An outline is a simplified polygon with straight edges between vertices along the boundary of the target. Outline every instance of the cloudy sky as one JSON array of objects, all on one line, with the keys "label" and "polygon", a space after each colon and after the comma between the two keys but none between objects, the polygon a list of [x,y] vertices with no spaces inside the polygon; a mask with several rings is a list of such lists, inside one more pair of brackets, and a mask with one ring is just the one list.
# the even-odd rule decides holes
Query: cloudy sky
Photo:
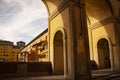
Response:
[{"label": "cloudy sky", "polygon": [[0,0],[0,39],[5,40],[13,41],[15,43],[18,41],[25,41],[27,43],[29,42],[43,31],[48,27],[47,22],[47,12],[44,5],[41,0]]}]

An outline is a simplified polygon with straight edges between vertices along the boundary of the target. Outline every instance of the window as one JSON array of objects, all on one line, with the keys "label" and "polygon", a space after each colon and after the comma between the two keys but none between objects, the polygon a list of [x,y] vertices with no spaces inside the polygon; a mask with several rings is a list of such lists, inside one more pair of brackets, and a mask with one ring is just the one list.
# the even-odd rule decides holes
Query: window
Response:
[{"label": "window", "polygon": [[46,55],[44,54],[40,54],[42,55],[38,55],[38,58],[46,58]]},{"label": "window", "polygon": [[41,52],[46,49],[45,48],[43,45],[41,49],[40,47],[40,52]]},{"label": "window", "polygon": [[47,36],[45,36],[45,40],[47,40]]},{"label": "window", "polygon": [[5,53],[3,54],[7,54],[9,53]]},{"label": "window", "polygon": [[4,50],[8,50],[8,46],[4,46]]},{"label": "window", "polygon": [[5,51],[2,52],[5,53]]},{"label": "window", "polygon": [[48,49],[48,44],[46,44],[45,49]]}]

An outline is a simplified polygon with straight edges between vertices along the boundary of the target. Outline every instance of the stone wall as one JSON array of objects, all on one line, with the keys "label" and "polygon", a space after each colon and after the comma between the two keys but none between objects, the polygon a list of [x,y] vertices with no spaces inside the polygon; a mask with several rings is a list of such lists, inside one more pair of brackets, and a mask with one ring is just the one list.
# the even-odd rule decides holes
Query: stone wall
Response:
[{"label": "stone wall", "polygon": [[52,67],[50,62],[0,62],[0,77],[3,76],[10,76],[8,75],[18,76],[23,75],[21,76],[26,75],[34,75],[39,73],[39,75],[45,75],[52,74]]}]

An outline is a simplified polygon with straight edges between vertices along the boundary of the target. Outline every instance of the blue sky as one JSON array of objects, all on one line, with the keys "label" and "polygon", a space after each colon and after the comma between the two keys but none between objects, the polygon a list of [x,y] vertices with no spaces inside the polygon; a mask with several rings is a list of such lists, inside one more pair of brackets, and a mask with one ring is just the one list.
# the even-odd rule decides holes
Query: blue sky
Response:
[{"label": "blue sky", "polygon": [[15,43],[18,41],[23,41],[27,43],[29,42],[43,31],[48,27],[47,18],[48,15],[45,7],[42,1],[40,0],[0,0],[0,39],[5,40],[13,41]]}]

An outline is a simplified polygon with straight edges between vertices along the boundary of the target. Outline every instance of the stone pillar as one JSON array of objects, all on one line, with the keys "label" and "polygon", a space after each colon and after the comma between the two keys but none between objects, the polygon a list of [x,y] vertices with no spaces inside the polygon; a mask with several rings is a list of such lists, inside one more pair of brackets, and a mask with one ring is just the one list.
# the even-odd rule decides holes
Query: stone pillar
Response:
[{"label": "stone pillar", "polygon": [[117,47],[116,54],[117,55],[114,54],[115,57],[114,60],[115,58],[114,62],[115,60],[114,65],[115,63],[114,69],[120,69],[120,53],[119,55],[120,51],[120,19],[116,17],[114,19],[114,28],[116,41],[116,45],[113,45]]},{"label": "stone pillar", "polygon": [[83,3],[79,3],[78,1],[78,3],[74,2],[71,1],[70,6],[70,21],[72,22],[70,22],[72,26],[72,31],[73,41],[74,61],[74,63],[75,67],[74,65],[75,74],[74,72],[75,76],[75,80],[91,80],[91,76],[90,65],[90,60],[89,56],[90,58],[89,52],[88,33],[86,19],[85,5]]}]

